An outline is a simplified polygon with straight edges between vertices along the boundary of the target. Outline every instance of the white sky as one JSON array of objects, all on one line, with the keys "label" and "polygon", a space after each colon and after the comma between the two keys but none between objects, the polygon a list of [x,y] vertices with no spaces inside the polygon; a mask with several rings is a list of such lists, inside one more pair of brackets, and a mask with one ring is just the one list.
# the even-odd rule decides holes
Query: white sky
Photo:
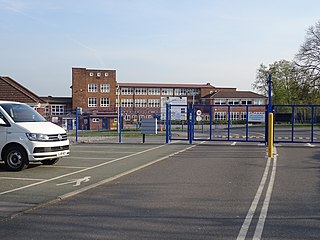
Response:
[{"label": "white sky", "polygon": [[0,75],[11,77],[40,96],[71,96],[71,67],[81,67],[97,69],[116,69],[118,82],[151,83],[208,83],[220,87],[235,87],[241,90],[251,90],[251,85],[255,80],[257,70],[262,62],[266,65],[283,59],[292,60],[303,42],[305,37],[307,28],[315,24],[319,18],[320,0],[271,0],[267,1],[249,0],[89,0],[0,0]]}]

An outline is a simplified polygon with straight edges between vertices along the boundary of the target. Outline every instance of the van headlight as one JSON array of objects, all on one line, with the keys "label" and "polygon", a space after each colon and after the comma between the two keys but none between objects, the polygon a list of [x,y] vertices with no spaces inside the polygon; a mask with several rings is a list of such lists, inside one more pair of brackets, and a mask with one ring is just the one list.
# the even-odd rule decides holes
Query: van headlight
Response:
[{"label": "van headlight", "polygon": [[47,141],[49,140],[49,136],[45,134],[31,133],[26,133],[27,138],[31,141]]}]

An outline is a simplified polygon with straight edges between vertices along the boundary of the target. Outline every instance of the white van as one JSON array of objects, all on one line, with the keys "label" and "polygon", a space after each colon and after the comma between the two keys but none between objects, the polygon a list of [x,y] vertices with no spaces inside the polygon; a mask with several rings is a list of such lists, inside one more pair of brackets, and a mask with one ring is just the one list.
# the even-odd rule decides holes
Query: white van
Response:
[{"label": "white van", "polygon": [[52,123],[47,121],[35,110],[26,104],[17,102],[5,101],[0,101],[0,160],[4,161],[5,165],[10,170],[19,171],[29,166],[29,162],[41,162],[46,165],[50,165],[54,164],[62,157],[69,155],[69,141],[67,137],[66,131],[62,128]]}]

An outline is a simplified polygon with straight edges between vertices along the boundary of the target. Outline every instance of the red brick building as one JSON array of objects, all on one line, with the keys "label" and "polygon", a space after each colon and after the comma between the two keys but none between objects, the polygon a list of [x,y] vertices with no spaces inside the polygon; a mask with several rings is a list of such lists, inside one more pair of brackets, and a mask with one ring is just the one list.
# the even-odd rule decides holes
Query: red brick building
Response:
[{"label": "red brick building", "polygon": [[[203,104],[211,104],[220,105],[218,113],[214,113],[214,116],[220,120],[227,118],[226,109],[221,108],[224,104],[236,106],[238,110],[232,114],[234,120],[240,120],[245,117],[244,113],[246,109],[244,105],[249,104],[262,105],[266,104],[266,97],[249,91],[237,91],[236,88],[221,88],[212,86],[210,83],[202,84],[185,84],[129,83],[117,83],[115,70],[103,70],[80,68],[72,68],[72,98],[73,108],[81,107],[84,118],[84,123],[85,129],[108,129],[116,127],[118,105],[121,106],[124,119],[124,124],[130,124],[135,122],[139,122],[142,118],[149,118],[160,115],[162,101],[167,98],[174,97],[186,98],[186,103]],[[264,112],[264,106],[257,106],[254,111]],[[207,118],[210,113],[204,113]]]}]

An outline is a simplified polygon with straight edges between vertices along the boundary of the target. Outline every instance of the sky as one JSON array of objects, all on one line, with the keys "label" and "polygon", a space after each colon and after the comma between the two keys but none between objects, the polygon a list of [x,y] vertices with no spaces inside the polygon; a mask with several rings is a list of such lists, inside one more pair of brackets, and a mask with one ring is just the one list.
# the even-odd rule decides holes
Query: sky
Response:
[{"label": "sky", "polygon": [[0,76],[9,76],[39,96],[71,96],[72,67],[81,67],[91,69],[115,69],[117,73],[117,81],[123,83],[181,83],[210,84],[217,87],[235,87],[239,90],[252,90],[251,85],[255,80],[257,70],[261,64],[268,65],[276,61],[285,60],[293,60],[305,38],[307,29],[320,20],[320,0],[314,0],[141,0],[0,0]]}]

